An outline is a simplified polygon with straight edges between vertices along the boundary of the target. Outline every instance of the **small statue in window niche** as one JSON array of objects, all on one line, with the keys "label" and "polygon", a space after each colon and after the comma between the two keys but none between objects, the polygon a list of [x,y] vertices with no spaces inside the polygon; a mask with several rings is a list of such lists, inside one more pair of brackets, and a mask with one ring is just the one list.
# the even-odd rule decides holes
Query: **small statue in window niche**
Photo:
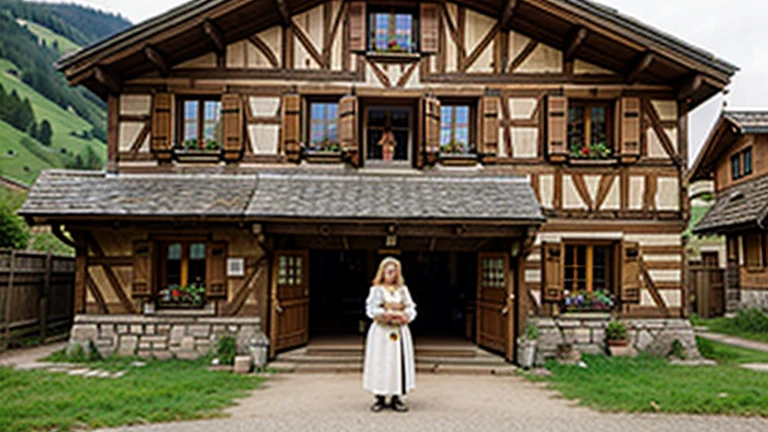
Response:
[{"label": "small statue in window niche", "polygon": [[391,129],[388,128],[384,130],[382,137],[378,143],[378,145],[382,147],[382,160],[387,161],[392,161],[394,158],[394,151],[396,144],[395,136]]}]

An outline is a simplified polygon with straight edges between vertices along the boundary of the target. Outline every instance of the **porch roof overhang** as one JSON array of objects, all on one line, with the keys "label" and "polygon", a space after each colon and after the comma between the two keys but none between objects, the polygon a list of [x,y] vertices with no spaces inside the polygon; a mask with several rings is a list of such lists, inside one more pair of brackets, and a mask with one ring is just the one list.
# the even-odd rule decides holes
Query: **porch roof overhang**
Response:
[{"label": "porch roof overhang", "polygon": [[754,229],[765,230],[768,217],[768,176],[764,176],[739,184],[719,193],[716,202],[702,218],[693,229],[692,232],[697,235],[722,234],[729,232]]},{"label": "porch roof overhang", "polygon": [[97,220],[139,222],[159,220],[230,222],[368,224],[453,224],[536,227],[546,221],[532,188],[525,178],[495,174],[467,173],[426,173],[414,171],[386,173],[349,172],[343,169],[330,171],[295,168],[236,175],[206,174],[128,174],[112,175],[91,172],[52,170],[44,171],[35,183],[19,213],[32,223],[80,223]]}]

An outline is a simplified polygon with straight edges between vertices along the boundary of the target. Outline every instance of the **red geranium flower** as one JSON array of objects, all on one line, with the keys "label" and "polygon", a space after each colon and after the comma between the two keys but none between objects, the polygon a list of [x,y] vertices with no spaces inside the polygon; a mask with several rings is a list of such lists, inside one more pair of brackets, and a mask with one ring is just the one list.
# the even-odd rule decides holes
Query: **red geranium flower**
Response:
[{"label": "red geranium flower", "polygon": [[583,147],[581,150],[582,155],[587,156],[590,154],[590,150],[589,147]]},{"label": "red geranium flower", "polygon": [[172,295],[175,299],[176,298],[180,297],[180,291],[178,289],[174,289],[173,291],[172,289]]}]

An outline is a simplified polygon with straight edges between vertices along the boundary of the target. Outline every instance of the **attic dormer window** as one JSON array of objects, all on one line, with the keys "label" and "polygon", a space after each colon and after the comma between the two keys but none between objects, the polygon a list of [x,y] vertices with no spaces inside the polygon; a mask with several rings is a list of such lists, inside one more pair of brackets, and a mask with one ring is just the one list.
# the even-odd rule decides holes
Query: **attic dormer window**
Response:
[{"label": "attic dormer window", "polygon": [[219,150],[221,146],[222,127],[221,116],[221,104],[219,100],[210,98],[184,98],[179,100],[179,111],[181,115],[180,128],[177,135],[179,137],[176,148],[186,150],[205,150],[212,151]]},{"label": "attic dormer window", "polygon": [[369,51],[390,53],[413,53],[418,52],[418,21],[416,11],[410,9],[392,8],[384,8],[382,9],[372,9],[369,14],[368,18],[369,32]]}]

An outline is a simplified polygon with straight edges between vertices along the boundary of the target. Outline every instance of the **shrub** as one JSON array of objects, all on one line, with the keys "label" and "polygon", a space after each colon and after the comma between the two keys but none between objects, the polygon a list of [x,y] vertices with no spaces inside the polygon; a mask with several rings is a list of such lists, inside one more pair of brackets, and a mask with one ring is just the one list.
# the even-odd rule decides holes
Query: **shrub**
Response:
[{"label": "shrub", "polygon": [[682,360],[685,360],[687,356],[685,347],[683,345],[678,339],[675,339],[671,345],[671,349],[668,355],[669,356],[678,358]]},{"label": "shrub", "polygon": [[613,320],[607,324],[605,331],[607,340],[627,340],[627,328],[622,322]]},{"label": "shrub", "polygon": [[236,340],[231,336],[222,336],[218,341],[216,350],[216,354],[218,357],[221,364],[229,365],[233,365],[235,357],[237,353]]},{"label": "shrub", "polygon": [[25,249],[29,239],[29,231],[27,226],[23,219],[17,215],[7,201],[0,199],[0,247],[5,247],[17,249]]},{"label": "shrub", "polygon": [[768,333],[768,314],[762,310],[757,308],[746,309],[740,310],[733,320],[733,322],[737,329],[747,332],[758,333]]},{"label": "shrub", "polygon": [[525,328],[525,339],[530,340],[537,340],[538,338],[538,327],[532,323],[527,323],[526,327]]}]

